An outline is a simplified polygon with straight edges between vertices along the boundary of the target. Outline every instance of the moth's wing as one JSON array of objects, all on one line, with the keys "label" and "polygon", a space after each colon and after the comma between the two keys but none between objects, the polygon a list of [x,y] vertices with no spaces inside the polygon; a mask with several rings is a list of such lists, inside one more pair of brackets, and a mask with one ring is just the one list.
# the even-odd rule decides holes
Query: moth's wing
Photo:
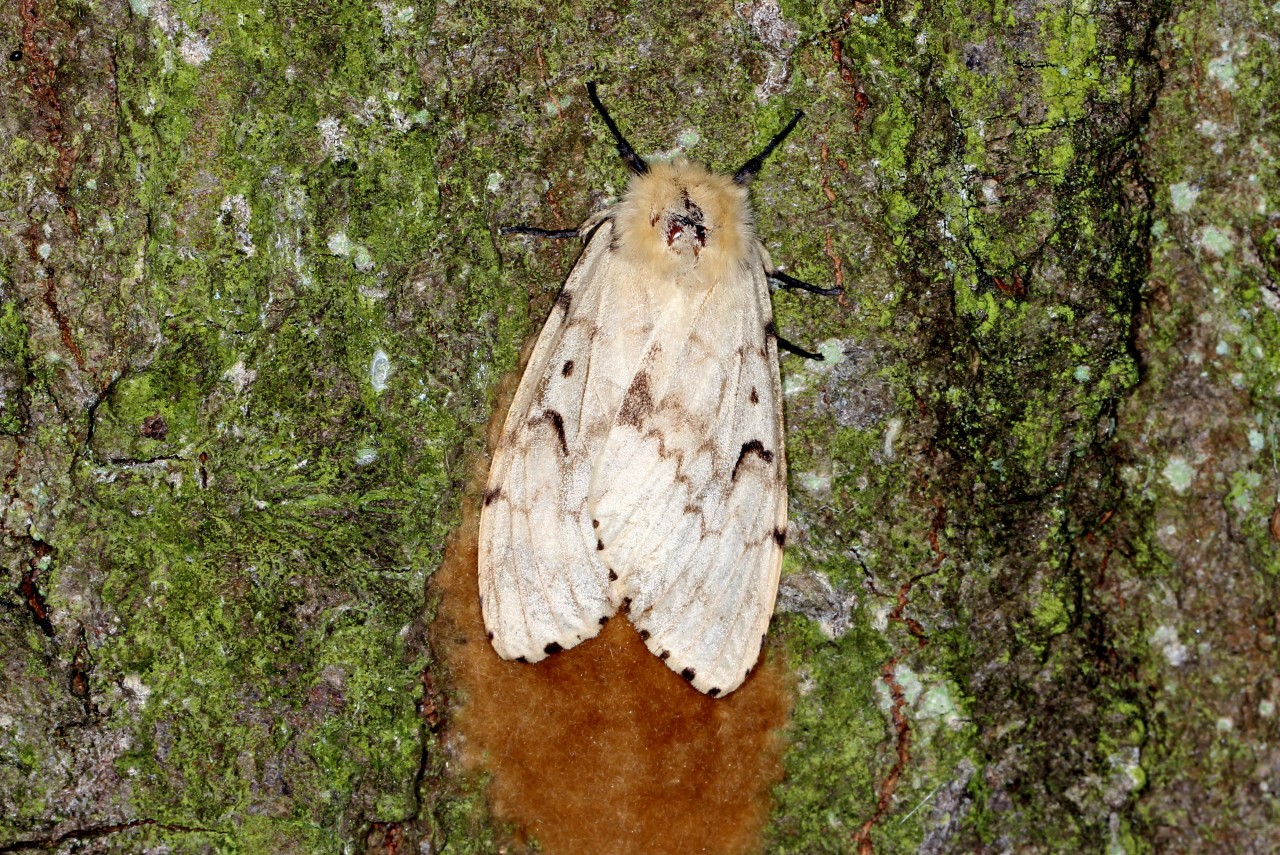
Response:
[{"label": "moth's wing", "polygon": [[739,686],[757,661],[774,606],[786,529],[787,497],[781,389],[771,307],[762,257],[754,252],[737,278],[718,283],[698,306],[662,317],[657,334],[628,388],[593,475],[591,497],[605,560],[616,573],[615,598],[629,602],[630,618],[652,651],[704,693],[722,696]]},{"label": "moth's wing", "polygon": [[592,461],[596,458],[649,333],[643,311],[627,303],[634,289],[611,246],[614,224],[607,217],[600,222],[568,278],[529,359],[494,452],[481,514],[478,561],[479,587],[484,622],[495,650],[504,658],[537,661],[558,649],[567,649],[596,634],[602,622],[618,610],[587,507]]}]

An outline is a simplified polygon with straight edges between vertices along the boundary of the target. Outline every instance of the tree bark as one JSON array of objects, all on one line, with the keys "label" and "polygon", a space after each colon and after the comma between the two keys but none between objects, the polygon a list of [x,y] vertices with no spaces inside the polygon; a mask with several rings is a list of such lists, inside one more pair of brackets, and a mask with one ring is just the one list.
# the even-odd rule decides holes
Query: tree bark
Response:
[{"label": "tree bark", "polygon": [[772,852],[1259,852],[1280,849],[1277,615],[1280,568],[1280,190],[1277,123],[1280,11],[1258,0],[938,3],[753,2],[620,6],[401,2],[249,5],[221,0],[11,0],[0,9],[0,562],[0,850],[131,851],[164,844],[174,851],[493,851],[499,843],[478,781],[451,776],[442,739],[451,693],[426,640],[433,607],[426,590],[480,455],[496,383],[549,310],[577,249],[500,238],[498,225],[574,226],[624,187],[625,173],[581,86],[596,78],[615,117],[641,153],[684,151],[723,170],[738,165],[800,107],[808,117],[753,185],[760,229],[775,260],[803,280],[845,287],[838,302],[790,292],[774,297],[780,334],[827,356],[821,364],[784,356],[793,517],[775,633],[799,681],[783,781],[763,849]]}]

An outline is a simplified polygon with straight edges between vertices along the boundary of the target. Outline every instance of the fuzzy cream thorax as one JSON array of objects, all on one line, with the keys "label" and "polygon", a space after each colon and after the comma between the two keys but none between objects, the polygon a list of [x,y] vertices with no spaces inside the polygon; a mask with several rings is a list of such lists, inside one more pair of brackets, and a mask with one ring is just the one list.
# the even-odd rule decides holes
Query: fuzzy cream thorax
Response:
[{"label": "fuzzy cream thorax", "polygon": [[668,163],[652,163],[647,174],[632,176],[625,194],[617,206],[615,221],[620,247],[631,262],[659,276],[708,285],[739,273],[754,239],[754,226],[746,188],[735,184],[730,176],[713,173],[700,164],[679,158]]}]

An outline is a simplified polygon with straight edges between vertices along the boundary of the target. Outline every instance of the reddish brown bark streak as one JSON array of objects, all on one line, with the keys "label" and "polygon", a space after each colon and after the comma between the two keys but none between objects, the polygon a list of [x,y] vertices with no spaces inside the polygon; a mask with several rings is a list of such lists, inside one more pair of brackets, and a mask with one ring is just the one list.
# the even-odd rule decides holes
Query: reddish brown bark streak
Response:
[{"label": "reddish brown bark streak", "polygon": [[28,83],[37,102],[46,114],[46,134],[49,144],[58,152],[58,166],[54,188],[74,235],[79,236],[78,214],[68,200],[68,194],[78,153],[70,142],[64,126],[64,114],[57,90],[57,66],[36,37],[37,31],[47,28],[42,25],[35,0],[22,0],[19,12],[22,22],[21,36],[24,56],[28,64]]},{"label": "reddish brown bark streak", "polygon": [[[890,713],[896,737],[895,762],[880,784],[875,813],[865,821],[852,838],[860,855],[875,855],[870,834],[876,823],[889,811],[897,785],[910,759],[911,729],[905,710],[907,702],[904,688],[896,679],[896,666],[910,648],[904,647],[882,665],[881,676],[889,690],[892,701]],[[939,549],[938,534],[945,526],[946,512],[941,500],[935,500],[935,513],[927,536],[935,556],[930,569],[908,579],[898,590],[895,607],[889,614],[889,621],[903,624],[920,649],[927,646],[928,640],[919,622],[903,615],[910,601],[908,595],[917,582],[937,572],[947,556]]]}]

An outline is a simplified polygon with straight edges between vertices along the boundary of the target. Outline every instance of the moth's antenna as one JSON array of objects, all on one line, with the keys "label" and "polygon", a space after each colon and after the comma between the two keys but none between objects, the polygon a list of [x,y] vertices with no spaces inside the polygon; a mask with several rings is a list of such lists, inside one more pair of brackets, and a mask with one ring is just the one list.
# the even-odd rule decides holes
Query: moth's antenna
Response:
[{"label": "moth's antenna", "polygon": [[762,168],[766,160],[777,146],[781,144],[792,131],[804,115],[803,111],[797,111],[791,121],[777,134],[773,138],[760,153],[745,163],[734,175],[734,183],[743,186],[749,185]]},{"label": "moth's antenna", "polygon": [[622,134],[619,129],[598,97],[596,91],[597,83],[593,81],[586,84],[588,95],[593,105],[615,138],[617,145],[617,150],[630,172],[636,175],[644,175],[650,170],[646,161],[637,154]]}]

